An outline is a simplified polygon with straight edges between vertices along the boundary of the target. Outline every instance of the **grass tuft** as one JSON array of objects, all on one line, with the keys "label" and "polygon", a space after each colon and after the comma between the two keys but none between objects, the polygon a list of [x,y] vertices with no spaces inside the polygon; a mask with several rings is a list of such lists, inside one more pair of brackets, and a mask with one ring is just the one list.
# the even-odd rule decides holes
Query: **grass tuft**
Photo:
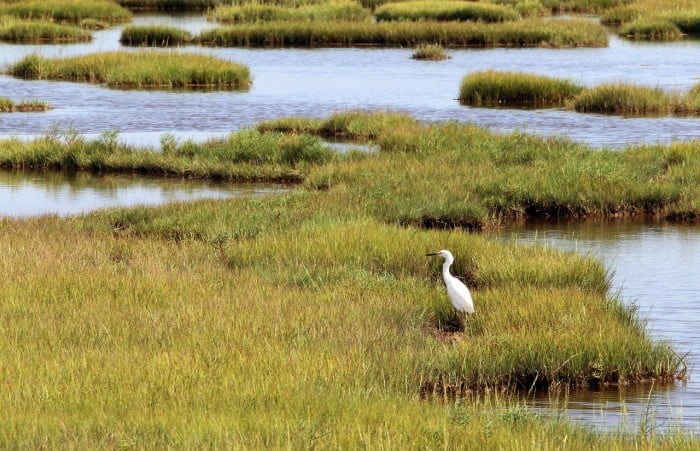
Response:
[{"label": "grass tuft", "polygon": [[0,97],[0,112],[43,112],[52,109],[52,107],[48,102],[42,101],[25,101],[15,102],[8,98]]},{"label": "grass tuft", "polygon": [[160,47],[177,46],[189,44],[193,43],[193,36],[186,30],[168,26],[128,26],[123,29],[120,40],[123,45],[132,46],[155,46]]},{"label": "grass tuft", "polygon": [[449,56],[441,46],[436,45],[427,44],[418,46],[414,52],[411,57],[417,60],[424,60],[437,61],[451,58]]},{"label": "grass tuft", "polygon": [[387,3],[376,9],[375,16],[378,21],[390,21],[405,20],[416,21],[425,20],[448,21],[477,21],[489,23],[519,20],[521,16],[511,7],[487,3],[452,1],[443,1],[408,1],[393,3]]},{"label": "grass tuft", "polygon": [[470,73],[464,78],[461,85],[459,99],[461,104],[470,105],[507,105],[530,106],[561,106],[568,100],[574,97],[582,91],[583,87],[567,80],[563,80],[531,74],[512,72],[497,72],[493,70]]}]

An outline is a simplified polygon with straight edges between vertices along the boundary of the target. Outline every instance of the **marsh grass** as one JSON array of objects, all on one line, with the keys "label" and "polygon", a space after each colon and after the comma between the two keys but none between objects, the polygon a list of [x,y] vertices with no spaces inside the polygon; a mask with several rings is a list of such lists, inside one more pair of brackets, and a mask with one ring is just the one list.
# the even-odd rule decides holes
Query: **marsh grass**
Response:
[{"label": "marsh grass", "polygon": [[700,114],[696,97],[691,90],[686,96],[675,93],[667,93],[663,89],[620,83],[611,83],[602,85],[586,90],[574,99],[573,107],[576,111],[615,114],[642,115],[666,115],[670,114],[683,115],[695,115]]},{"label": "marsh grass", "polygon": [[646,40],[677,40],[682,36],[682,32],[675,24],[668,20],[664,19],[647,19],[641,18],[622,26],[619,32],[620,36],[626,37],[631,39]]},{"label": "marsh grass", "polygon": [[448,47],[599,47],[607,45],[607,36],[602,26],[586,20],[547,21],[540,19],[525,19],[495,24],[422,21],[414,22],[389,22],[371,23],[343,22],[327,23],[318,21],[301,23],[281,21],[241,25],[204,31],[200,34],[201,44],[212,46],[275,47],[305,47],[360,46],[370,45],[390,47],[414,47],[421,44],[437,44]]},{"label": "marsh grass", "polygon": [[27,79],[65,80],[92,83],[103,83],[112,88],[139,88],[143,89],[192,88],[247,89],[251,81],[248,67],[211,56],[192,53],[142,51],[135,52],[117,51],[91,54],[77,57],[59,58],[45,58],[35,54],[27,56],[10,67],[9,73],[14,76]]},{"label": "marsh grass", "polygon": [[580,93],[585,88],[568,80],[564,80],[531,74],[515,72],[499,72],[490,70],[471,73],[462,80],[459,98],[460,103],[467,105],[491,105],[546,106],[560,106]]},{"label": "marsh grass", "polygon": [[47,42],[51,43],[64,42],[84,42],[89,41],[93,38],[89,32],[76,26],[66,25],[36,20],[24,20],[5,16],[0,18],[0,40],[9,42],[26,43],[40,43]]},{"label": "marsh grass", "polygon": [[421,45],[417,47],[411,57],[412,58],[418,60],[440,61],[441,60],[449,59],[450,57],[446,52],[441,46],[437,45],[425,44],[427,45]]},{"label": "marsh grass", "polygon": [[[160,154],[122,148],[112,133],[88,143],[74,133],[23,143],[13,139],[0,144],[4,160],[78,162],[96,155],[129,159],[160,158],[164,168],[181,159],[206,171],[208,162],[238,161],[261,169],[272,163],[295,167],[308,178],[304,188],[288,194],[261,198],[210,200],[153,207],[116,208],[74,218],[0,219],[0,293],[0,355],[9,355],[0,374],[0,446],[75,448],[123,447],[234,448],[521,448],[527,444],[576,449],[695,448],[698,440],[689,434],[598,434],[565,421],[542,417],[501,395],[502,390],[571,386],[595,387],[668,379],[677,374],[682,363],[667,343],[651,340],[635,311],[610,294],[610,276],[601,263],[588,256],[449,230],[426,230],[405,218],[442,212],[449,221],[472,206],[485,209],[484,219],[511,211],[488,210],[497,197],[534,201],[547,193],[590,205],[597,194],[611,200],[627,189],[663,193],[659,200],[670,200],[674,183],[683,184],[683,195],[696,200],[700,194],[685,178],[698,173],[698,146],[687,142],[602,152],[565,140],[517,134],[498,135],[465,123],[421,124],[402,114],[351,111],[322,119],[291,119],[277,122],[280,127],[324,134],[371,137],[383,145],[380,152],[349,160],[320,149],[312,136],[274,133],[272,123],[199,146],[164,137]],[[425,252],[449,247],[457,258],[452,272],[471,286],[478,313],[459,329],[446,328],[455,318],[440,278],[440,262],[423,257]],[[492,398],[471,395],[496,391]]]},{"label": "marsh grass", "polygon": [[42,101],[25,101],[15,102],[8,98],[0,97],[0,112],[42,112],[53,108],[48,102]]},{"label": "marsh grass", "polygon": [[168,26],[127,26],[122,31],[120,41],[123,45],[132,46],[156,46],[160,47],[177,46],[191,44],[194,40],[192,35],[186,30]]},{"label": "marsh grass", "polygon": [[6,2],[0,3],[0,15],[8,15],[26,19],[49,20],[60,22],[78,23],[84,19],[93,19],[112,23],[117,22],[124,22],[130,20],[131,14],[128,10],[111,1],[105,0],[29,0],[17,2]]},{"label": "marsh grass", "polygon": [[450,1],[407,1],[394,3],[386,3],[375,10],[375,16],[378,21],[389,21],[406,20],[415,21],[424,20],[447,21],[477,21],[489,23],[511,21],[520,19],[520,14],[510,7],[487,3]]},{"label": "marsh grass", "polygon": [[209,19],[226,24],[234,24],[277,21],[355,21],[360,22],[369,20],[370,12],[355,1],[342,0],[320,3],[302,4],[296,7],[284,5],[263,3],[249,3],[220,6],[209,13]]},{"label": "marsh grass", "polygon": [[206,10],[217,7],[225,3],[229,3],[229,0],[116,0],[116,3],[123,7],[133,10],[141,11],[148,10],[183,11],[197,11]]}]

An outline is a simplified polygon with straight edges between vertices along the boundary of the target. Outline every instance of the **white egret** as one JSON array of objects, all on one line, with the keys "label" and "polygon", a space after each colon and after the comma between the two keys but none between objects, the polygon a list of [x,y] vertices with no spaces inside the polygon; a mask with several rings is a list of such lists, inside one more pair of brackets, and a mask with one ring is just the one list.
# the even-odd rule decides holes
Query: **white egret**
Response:
[{"label": "white egret", "polygon": [[436,253],[425,254],[427,256],[442,256],[445,260],[442,270],[444,279],[451,302],[454,307],[459,313],[472,314],[475,312],[472,298],[469,290],[463,282],[451,275],[449,269],[454,260],[454,258],[451,252],[447,250],[442,250]]}]

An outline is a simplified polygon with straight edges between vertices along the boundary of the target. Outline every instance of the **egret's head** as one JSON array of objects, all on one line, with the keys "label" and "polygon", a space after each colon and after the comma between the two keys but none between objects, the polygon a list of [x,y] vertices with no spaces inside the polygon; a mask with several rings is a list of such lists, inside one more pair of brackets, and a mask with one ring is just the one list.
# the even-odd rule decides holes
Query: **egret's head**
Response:
[{"label": "egret's head", "polygon": [[454,260],[453,256],[450,251],[446,250],[442,250],[436,253],[430,253],[425,255],[428,256],[440,256],[447,260],[451,261]]}]

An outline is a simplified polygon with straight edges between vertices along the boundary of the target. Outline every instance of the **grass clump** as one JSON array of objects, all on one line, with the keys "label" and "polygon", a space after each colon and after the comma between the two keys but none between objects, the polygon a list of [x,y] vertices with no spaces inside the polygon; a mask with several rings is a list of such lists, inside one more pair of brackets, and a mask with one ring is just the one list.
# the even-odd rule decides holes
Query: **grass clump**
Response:
[{"label": "grass clump", "polygon": [[585,88],[567,80],[561,80],[549,77],[515,72],[498,72],[491,70],[471,73],[464,78],[461,85],[459,99],[461,104],[470,105],[508,105],[531,106],[560,106],[581,92]]},{"label": "grass clump", "polygon": [[454,21],[504,22],[520,19],[520,15],[510,7],[487,3],[452,1],[406,1],[408,2],[387,3],[376,9],[375,16],[378,21],[389,21],[404,20],[417,21],[421,20]]},{"label": "grass clump", "polygon": [[52,109],[52,107],[48,102],[42,101],[25,101],[15,102],[8,98],[0,97],[0,112],[43,112]]},{"label": "grass clump", "polygon": [[189,141],[180,143],[165,135],[160,152],[121,144],[116,134],[108,131],[97,139],[90,141],[72,133],[56,133],[28,142],[9,140],[4,141],[0,155],[0,167],[9,169],[46,170],[82,170],[94,172],[121,172],[234,181],[254,181],[299,182],[309,167],[326,163],[338,157],[337,153],[321,143],[317,137],[302,134],[298,135],[275,133],[262,134],[251,130],[243,130],[221,139],[214,139],[200,144]]},{"label": "grass clump", "polygon": [[692,115],[700,114],[700,107],[697,96],[697,89],[692,90],[685,96],[674,93],[668,93],[661,89],[620,83],[612,83],[598,86],[585,91],[574,99],[573,106],[575,110],[582,112],[592,112],[614,114],[649,115],[663,115],[667,114]]},{"label": "grass clump", "polygon": [[156,46],[163,47],[185,45],[193,42],[193,36],[186,30],[168,26],[128,26],[123,29],[120,40],[123,45],[132,46]]},{"label": "grass clump", "polygon": [[247,89],[250,83],[249,69],[245,66],[217,58],[200,54],[187,53],[143,51],[134,52],[114,51],[67,58],[45,58],[35,54],[26,57],[10,67],[9,73],[14,76],[27,79],[65,80],[94,83],[103,83],[112,88],[206,88],[229,89]]},{"label": "grass clump", "polygon": [[23,43],[53,43],[76,42],[86,42],[92,39],[90,32],[75,26],[59,24],[51,22],[44,22],[37,20],[25,20],[6,17],[0,18],[0,40],[8,42]]},{"label": "grass clump", "polygon": [[116,3],[131,10],[136,10],[140,11],[147,10],[186,11],[198,11],[211,9],[230,2],[230,0],[116,0]]},{"label": "grass clump", "polygon": [[682,36],[682,32],[676,25],[669,21],[664,19],[658,19],[654,20],[646,19],[639,19],[621,27],[619,34],[624,37],[641,40],[677,40]]},{"label": "grass clump", "polygon": [[227,24],[252,23],[258,22],[281,21],[367,21],[370,17],[369,11],[356,2],[352,1],[332,1],[327,3],[309,4],[302,4],[296,7],[270,3],[248,3],[219,6],[209,14],[210,19]]},{"label": "grass clump", "polygon": [[421,45],[417,47],[411,57],[412,58],[418,60],[425,60],[436,61],[443,60],[451,58],[440,45],[435,45],[427,44],[425,45]]},{"label": "grass clump", "polygon": [[29,1],[7,2],[0,3],[0,15],[14,16],[27,19],[50,20],[60,22],[78,23],[84,19],[93,19],[112,23],[128,21],[131,17],[131,12],[108,0],[93,0],[89,1],[79,0],[27,0]]},{"label": "grass clump", "polygon": [[391,22],[369,23],[347,22],[326,23],[318,21],[310,22],[274,22],[249,24],[203,31],[200,38],[203,45],[218,46],[269,47],[316,47],[372,45],[390,47],[413,47],[423,44],[438,44],[444,47],[525,47],[529,46],[544,47],[597,47],[607,45],[607,35],[601,26],[585,20],[547,21],[536,19],[491,24],[424,21],[414,22]]}]

